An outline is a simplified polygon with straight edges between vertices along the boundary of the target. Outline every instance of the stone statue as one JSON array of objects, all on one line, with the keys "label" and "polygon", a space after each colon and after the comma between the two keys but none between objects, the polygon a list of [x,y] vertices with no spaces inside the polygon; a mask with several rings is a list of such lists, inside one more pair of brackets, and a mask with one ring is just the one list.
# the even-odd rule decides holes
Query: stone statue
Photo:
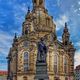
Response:
[{"label": "stone statue", "polygon": [[45,45],[43,40],[42,37],[39,43],[38,41],[38,59],[36,59],[40,62],[46,62],[47,49],[46,45]]}]

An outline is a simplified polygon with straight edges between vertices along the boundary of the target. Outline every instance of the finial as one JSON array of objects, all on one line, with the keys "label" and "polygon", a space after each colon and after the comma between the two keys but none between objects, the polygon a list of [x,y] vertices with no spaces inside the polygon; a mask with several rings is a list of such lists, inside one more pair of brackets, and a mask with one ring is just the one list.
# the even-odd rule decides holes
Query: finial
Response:
[{"label": "finial", "polygon": [[65,22],[64,32],[68,32],[67,23]]},{"label": "finial", "polygon": [[17,34],[15,32],[15,38],[14,36],[15,40],[17,38]]},{"label": "finial", "polygon": [[14,41],[15,43],[17,40],[17,34],[15,32]]},{"label": "finial", "polygon": [[67,22],[65,22],[65,27],[67,27]]},{"label": "finial", "polygon": [[30,7],[28,5],[28,13],[30,13]]},{"label": "finial", "polygon": [[25,18],[25,19],[29,18],[30,11],[30,7],[28,5],[27,10],[27,14]]}]

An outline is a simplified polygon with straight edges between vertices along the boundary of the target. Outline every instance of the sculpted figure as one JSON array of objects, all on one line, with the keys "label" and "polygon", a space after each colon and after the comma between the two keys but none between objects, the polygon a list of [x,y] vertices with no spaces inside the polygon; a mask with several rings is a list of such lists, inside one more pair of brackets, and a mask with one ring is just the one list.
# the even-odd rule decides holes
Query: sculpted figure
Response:
[{"label": "sculpted figure", "polygon": [[43,39],[41,38],[40,42],[38,42],[38,61],[41,62],[46,62],[46,60],[47,48],[45,44],[44,43]]}]

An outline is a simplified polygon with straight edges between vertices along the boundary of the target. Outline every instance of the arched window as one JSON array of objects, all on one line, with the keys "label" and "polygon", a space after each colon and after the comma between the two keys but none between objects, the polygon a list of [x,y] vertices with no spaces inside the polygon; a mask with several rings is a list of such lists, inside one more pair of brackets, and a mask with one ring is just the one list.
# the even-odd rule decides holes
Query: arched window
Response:
[{"label": "arched window", "polygon": [[58,55],[56,53],[54,56],[54,73],[57,74],[58,72]]},{"label": "arched window", "polygon": [[68,69],[68,64],[67,57],[65,55],[64,57],[63,61],[64,59],[64,65],[63,63],[64,69],[64,73],[67,73]]},{"label": "arched window", "polygon": [[29,66],[29,56],[27,52],[25,52],[24,55],[24,72],[26,72],[28,70]]}]

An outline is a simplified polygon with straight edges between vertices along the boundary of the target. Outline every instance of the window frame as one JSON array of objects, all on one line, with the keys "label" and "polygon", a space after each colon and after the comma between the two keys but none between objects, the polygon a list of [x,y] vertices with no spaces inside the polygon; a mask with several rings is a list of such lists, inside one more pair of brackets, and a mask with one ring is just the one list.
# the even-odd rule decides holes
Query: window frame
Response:
[{"label": "window frame", "polygon": [[66,55],[64,55],[63,58],[63,70],[66,75],[68,72],[68,59]]},{"label": "window frame", "polygon": [[[53,62],[55,63],[53,65],[54,65],[54,72],[56,74],[58,73],[58,59],[59,59],[57,52],[56,54],[54,54],[54,61]],[[56,68],[56,71],[55,71],[55,68]],[[55,67],[55,66],[57,66]]]},{"label": "window frame", "polygon": [[[24,57],[23,55],[24,59],[23,57],[24,64],[23,62],[24,66],[24,72],[27,72],[29,69],[29,53],[28,52],[24,52]],[[25,58],[25,56],[27,53],[27,58]]]}]

